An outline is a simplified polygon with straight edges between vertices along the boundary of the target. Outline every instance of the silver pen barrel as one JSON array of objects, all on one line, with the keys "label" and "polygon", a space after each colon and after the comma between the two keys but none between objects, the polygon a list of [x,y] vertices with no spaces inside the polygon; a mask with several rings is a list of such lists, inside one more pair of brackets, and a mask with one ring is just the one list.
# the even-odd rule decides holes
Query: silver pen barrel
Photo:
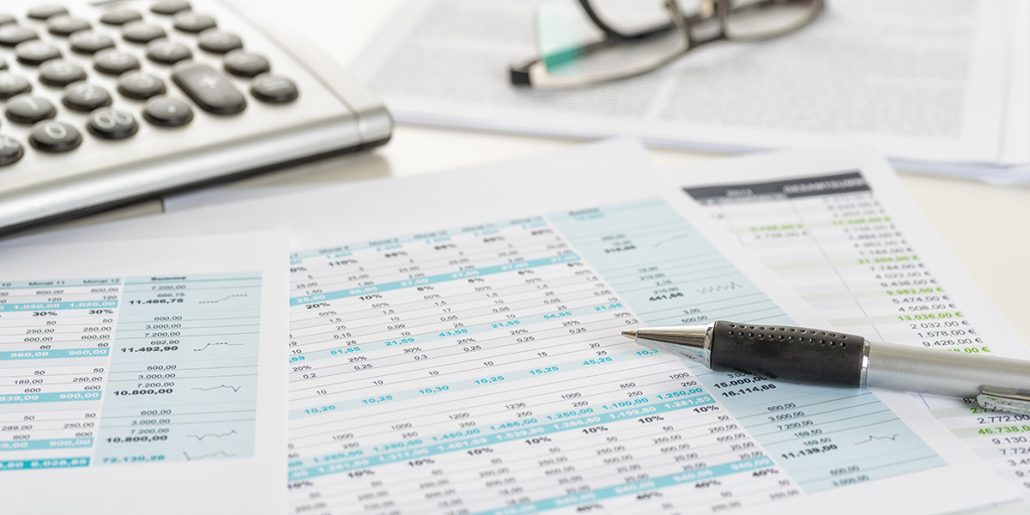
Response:
[{"label": "silver pen barrel", "polygon": [[1030,392],[1030,366],[1027,362],[988,356],[967,354],[884,343],[869,342],[868,361],[866,375],[866,386],[960,397],[972,397],[984,390],[1000,393],[1019,391]]}]

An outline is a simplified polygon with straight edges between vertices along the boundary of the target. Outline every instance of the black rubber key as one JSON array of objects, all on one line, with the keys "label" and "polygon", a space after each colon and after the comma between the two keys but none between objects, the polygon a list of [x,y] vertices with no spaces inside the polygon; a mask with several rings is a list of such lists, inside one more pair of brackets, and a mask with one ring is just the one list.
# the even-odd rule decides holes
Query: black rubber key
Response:
[{"label": "black rubber key", "polygon": [[78,111],[89,112],[99,108],[109,106],[112,102],[112,98],[109,92],[101,87],[92,84],[82,83],[70,85],[66,90],[61,102],[70,109]]},{"label": "black rubber key", "polygon": [[184,0],[162,0],[154,3],[150,8],[151,12],[162,15],[173,15],[181,12],[190,10],[191,6],[189,2]]},{"label": "black rubber key", "polygon": [[231,51],[241,49],[243,45],[242,39],[238,36],[234,34],[216,29],[212,29],[199,34],[198,45],[202,50],[212,53],[219,54],[225,54]]},{"label": "black rubber key", "polygon": [[24,149],[20,143],[12,137],[4,135],[0,135],[0,167],[10,165],[20,160],[24,155]]},{"label": "black rubber key", "polygon": [[157,95],[162,94],[166,91],[165,83],[157,76],[143,72],[137,71],[133,71],[125,74],[119,78],[118,85],[118,91],[123,95],[132,98],[145,100]]},{"label": "black rubber key", "polygon": [[254,79],[251,88],[251,94],[260,100],[269,103],[286,103],[291,102],[297,99],[299,95],[299,91],[295,83],[290,79],[277,75],[265,74]]},{"label": "black rubber key", "polygon": [[144,17],[137,11],[130,9],[115,9],[104,12],[100,17],[100,21],[106,25],[121,26],[131,22],[141,21]]},{"label": "black rubber key", "polygon": [[125,52],[109,49],[98,53],[95,57],[94,64],[94,69],[104,74],[117,76],[130,71],[139,69],[141,66],[140,61],[134,56]]},{"label": "black rubber key", "polygon": [[84,69],[79,65],[69,61],[61,59],[47,62],[40,66],[40,82],[50,86],[61,87],[86,79],[87,75]]},{"label": "black rubber key", "polygon": [[243,51],[233,51],[226,55],[224,61],[224,69],[231,74],[241,77],[250,78],[270,71],[270,65],[268,60],[264,57],[254,53]]},{"label": "black rubber key", "polygon": [[28,12],[28,17],[37,20],[47,20],[52,17],[69,14],[68,9],[60,5],[48,4],[31,8]]},{"label": "black rubber key", "polygon": [[61,57],[61,50],[55,46],[40,40],[33,40],[19,44],[15,49],[17,60],[23,64],[37,66],[47,61],[53,60]]},{"label": "black rubber key", "polygon": [[156,63],[171,65],[192,58],[192,52],[186,45],[176,42],[164,40],[151,42],[147,47],[146,52],[147,58]]},{"label": "black rubber key", "polygon": [[66,15],[57,16],[48,20],[48,29],[49,33],[58,36],[69,36],[76,32],[90,29],[91,25],[89,21],[85,19]]},{"label": "black rubber key", "polygon": [[48,120],[37,125],[31,130],[29,140],[33,147],[43,152],[56,153],[68,152],[77,148],[82,142],[82,135],[74,126],[60,121]]},{"label": "black rubber key", "polygon": [[44,98],[28,95],[23,95],[12,98],[8,101],[5,113],[6,117],[13,122],[23,124],[32,124],[46,119],[53,118],[56,114],[56,110],[52,103]]},{"label": "black rubber key", "polygon": [[172,79],[179,88],[204,110],[211,113],[222,115],[229,115],[241,112],[246,108],[246,99],[225,76],[210,66],[202,64],[189,64],[178,67],[172,75]]},{"label": "black rubber key", "polygon": [[0,26],[0,45],[8,47],[13,47],[24,42],[37,39],[38,35],[35,31],[27,27],[11,24]]},{"label": "black rubber key", "polygon": [[189,105],[185,102],[178,99],[167,97],[157,97],[149,100],[144,109],[144,117],[153,124],[164,127],[178,127],[188,124],[193,118],[193,112]]},{"label": "black rubber key", "polygon": [[10,72],[0,72],[0,100],[5,100],[12,97],[32,91],[32,86],[30,82],[22,76],[16,75]]},{"label": "black rubber key", "polygon": [[69,40],[71,48],[74,52],[82,54],[94,54],[102,50],[106,50],[115,46],[114,40],[106,35],[91,31],[82,31],[72,35]]},{"label": "black rubber key", "polygon": [[122,110],[110,108],[102,108],[91,113],[87,127],[90,132],[96,136],[101,138],[113,140],[119,140],[129,138],[138,132],[139,125],[135,118],[129,112]]},{"label": "black rubber key", "polygon": [[166,37],[166,32],[161,26],[144,22],[133,22],[124,26],[122,30],[123,38],[127,41],[141,44],[145,44],[158,39]]},{"label": "black rubber key", "polygon": [[192,13],[193,12],[184,12],[175,16],[173,20],[173,26],[180,31],[190,33],[199,33],[209,29],[215,28],[217,24],[216,20],[212,17],[208,15]]}]

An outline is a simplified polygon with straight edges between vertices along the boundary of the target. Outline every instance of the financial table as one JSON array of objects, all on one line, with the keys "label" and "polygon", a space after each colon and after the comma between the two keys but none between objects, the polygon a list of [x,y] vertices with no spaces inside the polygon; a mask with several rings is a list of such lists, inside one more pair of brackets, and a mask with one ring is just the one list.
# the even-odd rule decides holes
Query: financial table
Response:
[{"label": "financial table", "polygon": [[0,471],[98,466],[128,463],[224,459],[254,455],[254,415],[256,407],[261,275],[257,273],[207,274],[0,281]]},{"label": "financial table", "polygon": [[659,198],[468,226],[298,252],[292,256],[289,486],[294,513],[356,510],[463,513],[540,511],[563,507],[699,512],[771,502],[941,466],[944,462],[872,393],[776,383],[741,374],[716,372],[637,346],[618,333],[637,324],[665,325],[731,319],[758,324],[791,323],[782,311]]},{"label": "financial table", "polygon": [[[716,220],[804,298],[838,330],[867,336],[872,339],[966,354],[998,354],[1011,357],[1030,357],[1017,336],[973,295],[974,288],[967,279],[934,258],[947,254],[933,249],[929,229],[909,225],[914,218],[896,201],[889,177],[871,170],[853,170],[749,182],[699,184],[686,189]],[[924,404],[971,449],[994,466],[1002,478],[1017,482],[1030,498],[1030,416],[990,412],[966,401],[925,395]]]}]

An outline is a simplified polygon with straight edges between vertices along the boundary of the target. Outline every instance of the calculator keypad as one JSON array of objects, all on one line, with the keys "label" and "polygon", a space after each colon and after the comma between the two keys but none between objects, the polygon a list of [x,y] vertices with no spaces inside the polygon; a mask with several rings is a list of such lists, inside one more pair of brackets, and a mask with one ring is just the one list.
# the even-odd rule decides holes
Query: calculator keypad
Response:
[{"label": "calculator keypad", "polygon": [[[248,108],[247,96],[267,105],[293,102],[300,94],[295,82],[288,77],[272,74],[273,66],[264,54],[246,50],[246,40],[237,33],[220,28],[217,18],[204,12],[194,12],[190,2],[183,0],[163,0],[145,3],[133,2],[126,6],[68,8],[57,4],[34,6],[21,13],[0,11],[0,97],[5,118],[14,124],[25,126],[24,142],[0,129],[0,168],[21,161],[27,152],[62,153],[78,149],[86,137],[117,144],[140,133],[140,118],[157,129],[185,128],[195,120],[195,107],[220,118],[237,116]],[[22,65],[10,67],[9,61]]]}]

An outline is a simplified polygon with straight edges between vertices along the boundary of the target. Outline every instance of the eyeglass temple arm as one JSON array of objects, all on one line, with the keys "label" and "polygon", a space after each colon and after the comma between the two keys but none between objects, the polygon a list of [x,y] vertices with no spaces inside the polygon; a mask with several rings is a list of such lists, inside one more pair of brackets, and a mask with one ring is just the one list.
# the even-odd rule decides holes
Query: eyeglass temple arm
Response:
[{"label": "eyeglass temple arm", "polygon": [[598,15],[590,0],[578,0],[581,7],[591,22],[595,25],[609,38],[622,41],[633,41],[647,38],[673,30],[675,26],[672,22],[659,25],[636,32],[628,33],[622,32],[614,28]]}]

